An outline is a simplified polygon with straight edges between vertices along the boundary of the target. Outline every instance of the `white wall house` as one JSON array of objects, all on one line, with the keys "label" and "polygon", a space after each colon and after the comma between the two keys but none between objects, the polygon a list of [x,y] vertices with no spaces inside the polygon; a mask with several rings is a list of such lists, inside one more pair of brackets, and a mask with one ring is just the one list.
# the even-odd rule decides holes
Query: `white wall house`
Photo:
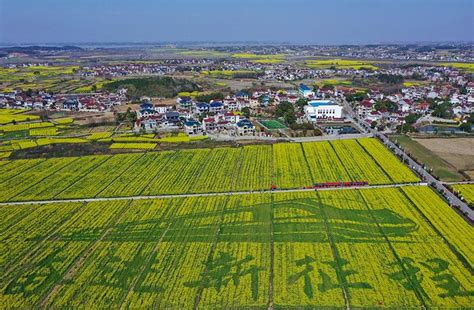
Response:
[{"label": "white wall house", "polygon": [[314,122],[318,120],[329,119],[338,119],[342,118],[342,107],[331,101],[323,100],[314,100],[309,102],[304,108],[305,115],[308,120]]}]

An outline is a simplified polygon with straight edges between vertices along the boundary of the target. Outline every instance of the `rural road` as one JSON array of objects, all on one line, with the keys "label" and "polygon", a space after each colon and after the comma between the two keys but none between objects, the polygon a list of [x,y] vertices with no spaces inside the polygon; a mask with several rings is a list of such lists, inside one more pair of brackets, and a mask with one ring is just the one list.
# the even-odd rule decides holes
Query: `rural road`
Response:
[{"label": "rural road", "polygon": [[218,141],[237,141],[250,140],[271,141],[294,142],[313,142],[322,141],[341,140],[354,139],[368,137],[373,137],[373,133],[363,133],[359,134],[353,134],[333,135],[329,135],[309,137],[293,137],[283,138],[263,136],[238,136],[222,135],[208,134],[209,138]]},{"label": "rural road", "polygon": [[[8,202],[0,202],[0,206],[9,205],[45,204],[72,202],[70,203],[79,202],[95,202],[106,201],[129,200],[143,200],[148,199],[171,198],[200,197],[205,197],[227,195],[261,194],[283,193],[300,192],[307,192],[316,191],[314,188],[298,188],[296,189],[285,189],[267,190],[226,192],[210,193],[196,193],[168,195],[131,196],[117,197],[104,197],[82,198],[73,199],[39,200]],[[326,188],[321,188],[317,190],[318,191],[349,190],[358,189],[389,188],[396,188],[406,186],[427,186],[427,183],[405,183],[403,184],[371,185],[365,186],[342,187]]]},{"label": "rural road", "polygon": [[457,185],[470,184],[474,184],[474,181],[458,181],[454,182],[442,182],[443,184],[450,185]]},{"label": "rural road", "polygon": [[[464,202],[446,188],[444,183],[436,179],[419,164],[416,162],[401,149],[391,141],[389,140],[387,136],[370,128],[370,125],[359,119],[358,124],[368,132],[371,133],[382,141],[385,146],[393,150],[394,153],[402,158],[404,163],[413,171],[420,175],[423,181],[430,185],[439,192],[444,194],[449,205],[457,211],[457,209],[453,206],[459,206],[462,212],[470,221],[474,221],[474,211]],[[356,115],[351,106],[346,101],[343,104],[346,113],[355,120]]]}]

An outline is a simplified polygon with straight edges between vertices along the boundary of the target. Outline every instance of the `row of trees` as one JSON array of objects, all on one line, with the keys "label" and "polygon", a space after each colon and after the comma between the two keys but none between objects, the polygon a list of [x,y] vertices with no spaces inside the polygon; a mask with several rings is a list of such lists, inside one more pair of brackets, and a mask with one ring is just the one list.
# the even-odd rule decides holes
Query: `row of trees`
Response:
[{"label": "row of trees", "polygon": [[283,118],[285,122],[290,128],[295,129],[313,129],[313,126],[311,124],[307,125],[301,125],[297,124],[296,120],[297,120],[296,114],[298,111],[303,112],[305,104],[307,106],[307,100],[303,99],[299,99],[294,105],[289,102],[285,101],[280,103],[276,108],[275,113],[276,118]]},{"label": "row of trees", "polygon": [[151,78],[132,78],[115,81],[104,85],[104,90],[113,91],[122,88],[127,88],[127,96],[134,101],[142,96],[151,96],[173,98],[180,92],[191,92],[200,90],[196,83],[183,79],[176,79],[169,77],[153,77]]}]

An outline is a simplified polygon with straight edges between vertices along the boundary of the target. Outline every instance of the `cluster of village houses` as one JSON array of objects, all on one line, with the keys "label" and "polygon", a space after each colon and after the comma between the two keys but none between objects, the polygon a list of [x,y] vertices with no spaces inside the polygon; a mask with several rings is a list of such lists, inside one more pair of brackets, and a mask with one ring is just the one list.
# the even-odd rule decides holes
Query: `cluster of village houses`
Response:
[{"label": "cluster of village houses", "polygon": [[97,76],[110,78],[115,77],[127,76],[134,75],[162,75],[176,72],[175,71],[175,66],[166,65],[158,64],[151,64],[141,63],[135,64],[121,64],[113,65],[107,64],[92,66],[86,66],[82,68],[77,72],[79,76],[86,77],[92,77]]},{"label": "cluster of village houses", "polygon": [[343,120],[342,106],[338,105],[335,99],[344,97],[344,90],[333,89],[329,90],[318,89],[315,91],[301,83],[298,90],[280,90],[276,91],[268,89],[257,90],[249,94],[242,91],[226,97],[222,100],[216,99],[209,102],[196,102],[190,97],[179,97],[175,105],[160,104],[158,100],[155,104],[148,98],[142,98],[143,103],[137,112],[137,120],[135,124],[135,131],[141,131],[150,132],[164,130],[177,129],[181,123],[187,134],[215,133],[220,133],[239,136],[256,134],[255,124],[243,116],[242,109],[247,108],[253,110],[271,105],[277,105],[285,101],[295,105],[299,99],[305,99],[307,103],[304,107],[304,113],[296,112],[296,116],[299,122],[339,121]]},{"label": "cluster of village houses", "polygon": [[227,96],[223,100],[215,99],[208,102],[197,102],[190,97],[179,97],[174,105],[163,104],[159,102],[154,102],[149,98],[141,98],[143,103],[137,112],[137,120],[135,124],[135,131],[155,132],[154,131],[177,129],[182,124],[187,134],[217,133],[240,136],[256,134],[255,124],[243,116],[242,109],[247,108],[251,110],[262,108],[271,105],[277,105],[283,102],[294,104],[301,98],[306,100],[307,104],[304,108],[304,113],[297,112],[298,122],[316,122],[324,120],[343,120],[342,107],[335,103],[335,98],[343,97],[344,92],[339,90],[318,90],[314,92],[308,86],[301,84],[298,90],[277,90],[263,89],[254,91],[250,94],[241,91],[231,96]]},{"label": "cluster of village houses", "polygon": [[245,92],[240,92],[234,96],[229,96],[222,100],[212,100],[208,103],[194,101],[191,97],[179,97],[175,105],[154,103],[148,98],[142,98],[142,102],[137,113],[137,120],[135,124],[135,131],[155,132],[162,130],[168,130],[179,129],[180,124],[184,128],[185,132],[190,135],[197,135],[207,133],[220,133],[239,136],[248,135],[253,135],[257,132],[254,125],[250,120],[245,118],[240,111],[245,107],[254,107],[260,105],[259,99],[253,100]]},{"label": "cluster of village houses", "polygon": [[[417,114],[422,116],[426,116],[432,114],[432,105],[427,101],[444,102],[443,98],[448,98],[453,116],[453,120],[445,120],[446,123],[452,123],[461,122],[472,113],[474,113],[474,83],[469,81],[466,85],[467,94],[460,94],[458,89],[450,86],[447,86],[439,88],[431,86],[410,87],[402,89],[400,93],[386,96],[379,92],[373,91],[367,94],[367,98],[358,103],[356,110],[359,117],[369,122],[378,122],[393,127],[403,124],[407,115],[412,114]],[[398,108],[397,111],[390,112],[385,109],[376,110],[376,103],[383,100],[387,100],[396,104]],[[436,120],[442,122],[443,120]]]},{"label": "cluster of village houses", "polygon": [[[337,104],[356,92],[354,88],[342,85],[331,87],[313,88],[301,83],[297,90],[280,90],[260,89],[251,93],[241,92],[208,102],[198,102],[189,97],[179,97],[174,105],[163,104],[159,101],[143,98],[141,107],[137,110],[137,120],[135,124],[135,131],[153,132],[163,130],[174,130],[182,127],[188,134],[219,133],[239,136],[256,134],[256,124],[243,116],[242,108],[253,110],[283,102],[296,103],[302,97],[307,103],[302,112],[295,108],[298,122],[342,121],[344,117],[342,106]],[[374,122],[392,129],[404,123],[408,114],[431,115],[433,102],[449,102],[454,116],[452,121],[461,122],[473,113],[474,95],[474,82],[470,82],[465,75],[452,68],[432,70],[428,67],[414,66],[413,67],[384,69],[377,72],[346,70],[339,70],[339,74],[350,74],[375,75],[379,74],[398,75],[408,79],[416,75],[428,83],[414,83],[409,87],[405,87],[398,93],[387,95],[375,90],[370,90],[361,102],[355,102],[355,110],[360,118],[370,123]],[[113,111],[115,106],[128,102],[125,89],[121,89],[114,93],[106,93],[70,95],[60,94],[54,95],[44,92],[29,95],[25,92],[17,91],[0,93],[0,108],[70,111],[89,111],[94,112]],[[145,74],[163,70],[169,70],[169,66],[132,65],[102,66],[93,67],[92,74],[105,75],[126,74],[141,72]],[[298,79],[316,74],[320,78],[330,74],[330,70],[280,70],[277,65],[265,71],[265,76],[275,79]],[[397,109],[389,111],[376,104],[382,101],[388,101],[396,104]],[[261,66],[257,64],[240,63],[231,69],[241,69],[246,66]],[[466,91],[461,92],[460,87]]]},{"label": "cluster of village houses", "polygon": [[[300,83],[298,90],[274,91],[267,89],[258,90],[251,93],[239,92],[234,95],[208,102],[197,102],[190,97],[179,97],[174,105],[164,104],[146,97],[142,98],[142,103],[137,111],[137,118],[134,131],[156,132],[183,129],[190,135],[209,134],[216,133],[239,136],[256,134],[256,124],[243,116],[242,109],[247,107],[252,110],[285,102],[295,104],[301,97],[307,101],[302,113],[297,111],[298,122],[307,122],[340,121],[344,119],[342,106],[336,103],[346,99],[348,95],[356,93],[353,88],[342,86],[314,89]],[[454,78],[453,83],[463,83],[467,92],[460,94],[459,89],[448,84],[441,87],[427,86],[418,86],[406,87],[396,94],[385,95],[377,91],[370,91],[362,101],[355,104],[355,110],[360,118],[370,123],[374,122],[392,129],[404,123],[408,114],[430,115],[432,111],[429,101],[442,102],[448,98],[455,121],[461,121],[473,113],[474,99],[474,83]],[[126,90],[120,90],[116,93],[104,93],[89,95],[76,95],[71,97],[66,95],[53,95],[43,92],[30,96],[23,92],[0,93],[0,108],[70,111],[88,111],[92,112],[113,111],[115,106],[127,102]],[[377,102],[388,101],[395,103],[397,107],[396,111],[377,108]]]},{"label": "cluster of village houses", "polygon": [[[354,94],[355,90],[351,88],[342,86],[325,89],[314,89],[300,83],[298,91],[281,91],[261,90],[248,94],[244,92],[240,92],[232,96],[228,96],[222,100],[212,100],[208,103],[195,101],[190,97],[179,97],[175,106],[157,103],[153,104],[148,98],[144,98],[144,102],[137,113],[136,131],[156,131],[176,128],[182,124],[187,134],[222,133],[234,135],[255,135],[255,125],[239,112],[244,108],[254,109],[271,104],[277,105],[284,101],[294,104],[301,98],[305,99],[307,103],[304,107],[304,113],[297,112],[297,116],[300,121],[317,123],[322,122],[334,121],[338,122],[344,120],[343,108],[337,102],[345,99],[347,95]],[[474,96],[474,83],[470,82],[465,85],[467,90],[467,94],[460,94],[458,88],[448,86],[437,88],[432,86],[406,87],[399,93],[387,96],[377,91],[370,91],[361,102],[357,102],[355,110],[360,118],[369,123],[374,122],[393,128],[404,123],[406,117],[410,114],[428,115],[432,112],[429,100],[442,102],[442,98],[448,98],[456,121],[461,121],[473,112]],[[376,103],[382,101],[389,101],[395,103],[397,107],[394,112],[377,108]]]},{"label": "cluster of village houses", "polygon": [[122,89],[115,93],[102,93],[78,95],[76,94],[73,95],[59,94],[54,95],[46,92],[40,92],[37,94],[29,95],[25,92],[16,91],[0,93],[0,108],[17,109],[29,109],[55,111],[70,111],[93,112],[100,112],[113,111],[114,107],[122,104],[128,102],[125,89]]}]

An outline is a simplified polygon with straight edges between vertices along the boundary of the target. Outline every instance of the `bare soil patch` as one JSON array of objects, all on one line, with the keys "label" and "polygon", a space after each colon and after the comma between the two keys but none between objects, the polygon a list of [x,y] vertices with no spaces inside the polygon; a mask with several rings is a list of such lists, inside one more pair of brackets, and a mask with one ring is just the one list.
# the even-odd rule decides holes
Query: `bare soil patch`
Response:
[{"label": "bare soil patch", "polygon": [[458,170],[474,170],[474,138],[432,138],[428,139],[413,139],[434,153],[453,166]]}]

